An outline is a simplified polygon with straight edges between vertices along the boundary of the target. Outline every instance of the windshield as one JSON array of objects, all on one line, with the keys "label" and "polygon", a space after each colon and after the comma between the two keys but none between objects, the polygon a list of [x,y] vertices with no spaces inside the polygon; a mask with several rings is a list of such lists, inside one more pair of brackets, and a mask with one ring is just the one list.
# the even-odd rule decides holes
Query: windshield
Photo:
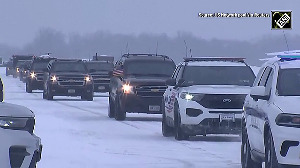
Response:
[{"label": "windshield", "polygon": [[185,80],[185,84],[188,85],[232,85],[247,86],[251,86],[255,78],[254,74],[250,68],[246,66],[189,66],[184,70],[183,79]]},{"label": "windshield", "polygon": [[25,64],[26,61],[24,60],[19,60],[16,65],[18,67],[19,67]]},{"label": "windshield", "polygon": [[300,68],[295,68],[291,69],[280,69],[279,71],[279,75],[277,83],[278,96],[300,96]]},{"label": "windshield", "polygon": [[86,67],[85,67],[84,63],[76,62],[57,62],[52,69],[53,72],[81,72],[86,73],[87,71]]},{"label": "windshield", "polygon": [[154,76],[171,77],[172,74],[175,68],[175,64],[170,62],[164,61],[160,62],[156,61],[151,61],[143,62],[137,61],[135,62],[131,62],[126,64],[124,69],[126,75],[146,76]]},{"label": "windshield", "polygon": [[34,63],[31,68],[33,70],[42,70],[47,68],[48,64],[48,62],[36,62],[38,63]]},{"label": "windshield", "polygon": [[86,65],[89,71],[93,70],[96,71],[111,71],[113,69],[113,65],[112,63],[100,62],[87,62]]}]

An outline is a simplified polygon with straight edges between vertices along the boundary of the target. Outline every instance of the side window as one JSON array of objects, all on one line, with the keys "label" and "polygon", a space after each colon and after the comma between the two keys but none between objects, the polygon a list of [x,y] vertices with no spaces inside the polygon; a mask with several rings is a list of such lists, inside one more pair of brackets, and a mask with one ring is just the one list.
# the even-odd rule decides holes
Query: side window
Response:
[{"label": "side window", "polygon": [[266,86],[266,83],[271,71],[271,68],[270,67],[266,67],[265,71],[264,71],[258,84],[258,86]]},{"label": "side window", "polygon": [[269,93],[270,92],[272,87],[272,84],[273,80],[272,82],[273,78],[274,71],[275,70],[271,69],[266,82],[265,87],[266,85],[266,89]]}]

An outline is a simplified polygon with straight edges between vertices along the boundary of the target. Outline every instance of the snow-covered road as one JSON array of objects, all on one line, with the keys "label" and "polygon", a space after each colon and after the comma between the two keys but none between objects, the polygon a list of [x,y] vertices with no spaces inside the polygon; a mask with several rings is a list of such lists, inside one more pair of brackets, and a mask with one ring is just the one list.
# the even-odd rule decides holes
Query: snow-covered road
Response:
[{"label": "snow-covered road", "polygon": [[237,136],[211,136],[203,137],[201,136],[192,138],[188,141],[177,141],[172,137],[166,138],[161,135],[161,115],[133,114],[129,114],[125,121],[116,121],[107,117],[108,101],[107,94],[98,94],[95,98],[93,102],[81,101],[79,97],[54,97],[54,101],[43,100],[41,91],[29,94],[25,92],[25,85],[17,79],[5,76],[5,68],[1,68],[0,71],[5,89],[5,96],[4,101],[25,106],[31,109],[36,114],[36,128],[35,133],[42,138],[43,148],[42,160],[38,164],[38,168],[113,168],[118,167],[123,168],[154,168],[158,167],[165,168],[180,168],[184,167],[189,168],[205,168],[209,167],[214,168],[240,168],[240,138]]}]

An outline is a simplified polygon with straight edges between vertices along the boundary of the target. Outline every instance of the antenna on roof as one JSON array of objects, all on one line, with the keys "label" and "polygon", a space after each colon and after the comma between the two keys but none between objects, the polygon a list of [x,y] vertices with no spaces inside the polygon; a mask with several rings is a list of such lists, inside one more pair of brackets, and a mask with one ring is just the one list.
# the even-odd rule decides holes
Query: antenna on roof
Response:
[{"label": "antenna on roof", "polygon": [[192,49],[190,49],[190,56],[192,59]]},{"label": "antenna on roof", "polygon": [[158,42],[157,40],[156,51],[156,55],[157,57],[158,49]]},{"label": "antenna on roof", "polygon": [[129,54],[128,42],[127,41],[126,47],[126,51],[124,52],[127,52]]},{"label": "antenna on roof", "polygon": [[289,47],[288,42],[284,31],[283,29],[283,33],[285,40],[288,51],[289,51]]},{"label": "antenna on roof", "polygon": [[187,47],[188,49],[186,41],[184,40],[186,51],[186,58],[187,56]]}]

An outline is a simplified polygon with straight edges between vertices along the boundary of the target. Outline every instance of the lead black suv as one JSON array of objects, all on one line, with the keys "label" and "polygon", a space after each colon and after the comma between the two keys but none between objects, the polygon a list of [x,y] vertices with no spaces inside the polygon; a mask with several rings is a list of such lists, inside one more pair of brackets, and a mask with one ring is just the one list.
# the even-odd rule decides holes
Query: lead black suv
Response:
[{"label": "lead black suv", "polygon": [[44,73],[47,71],[47,67],[50,61],[55,59],[57,58],[49,57],[49,55],[43,55],[39,57],[34,57],[31,64],[30,64],[28,76],[27,74],[26,79],[26,92],[31,94],[32,90],[43,90],[44,86],[44,80],[43,82],[44,77]]},{"label": "lead black suv", "polygon": [[93,100],[93,82],[92,78],[89,74],[86,66],[83,61],[79,60],[69,59],[58,59],[54,60],[51,60],[48,65],[47,72],[44,76],[44,86],[43,99],[53,100],[53,96],[81,96],[81,99],[91,101]]},{"label": "lead black suv", "polygon": [[[108,92],[109,90],[110,79],[109,72],[113,70],[114,65],[113,65],[112,61],[108,61],[94,60],[95,61],[91,61],[85,62],[85,63],[89,71],[89,72],[93,79],[94,85],[94,92]],[[113,60],[113,57],[112,58]]]},{"label": "lead black suv", "polygon": [[157,114],[161,114],[161,105],[163,93],[165,92],[166,86],[166,80],[170,78],[175,68],[175,63],[168,56],[152,54],[124,54],[121,58],[115,65],[110,84],[109,99],[109,109],[108,116],[111,118],[115,117],[116,120],[124,120],[126,117],[126,112],[148,113]]}]

